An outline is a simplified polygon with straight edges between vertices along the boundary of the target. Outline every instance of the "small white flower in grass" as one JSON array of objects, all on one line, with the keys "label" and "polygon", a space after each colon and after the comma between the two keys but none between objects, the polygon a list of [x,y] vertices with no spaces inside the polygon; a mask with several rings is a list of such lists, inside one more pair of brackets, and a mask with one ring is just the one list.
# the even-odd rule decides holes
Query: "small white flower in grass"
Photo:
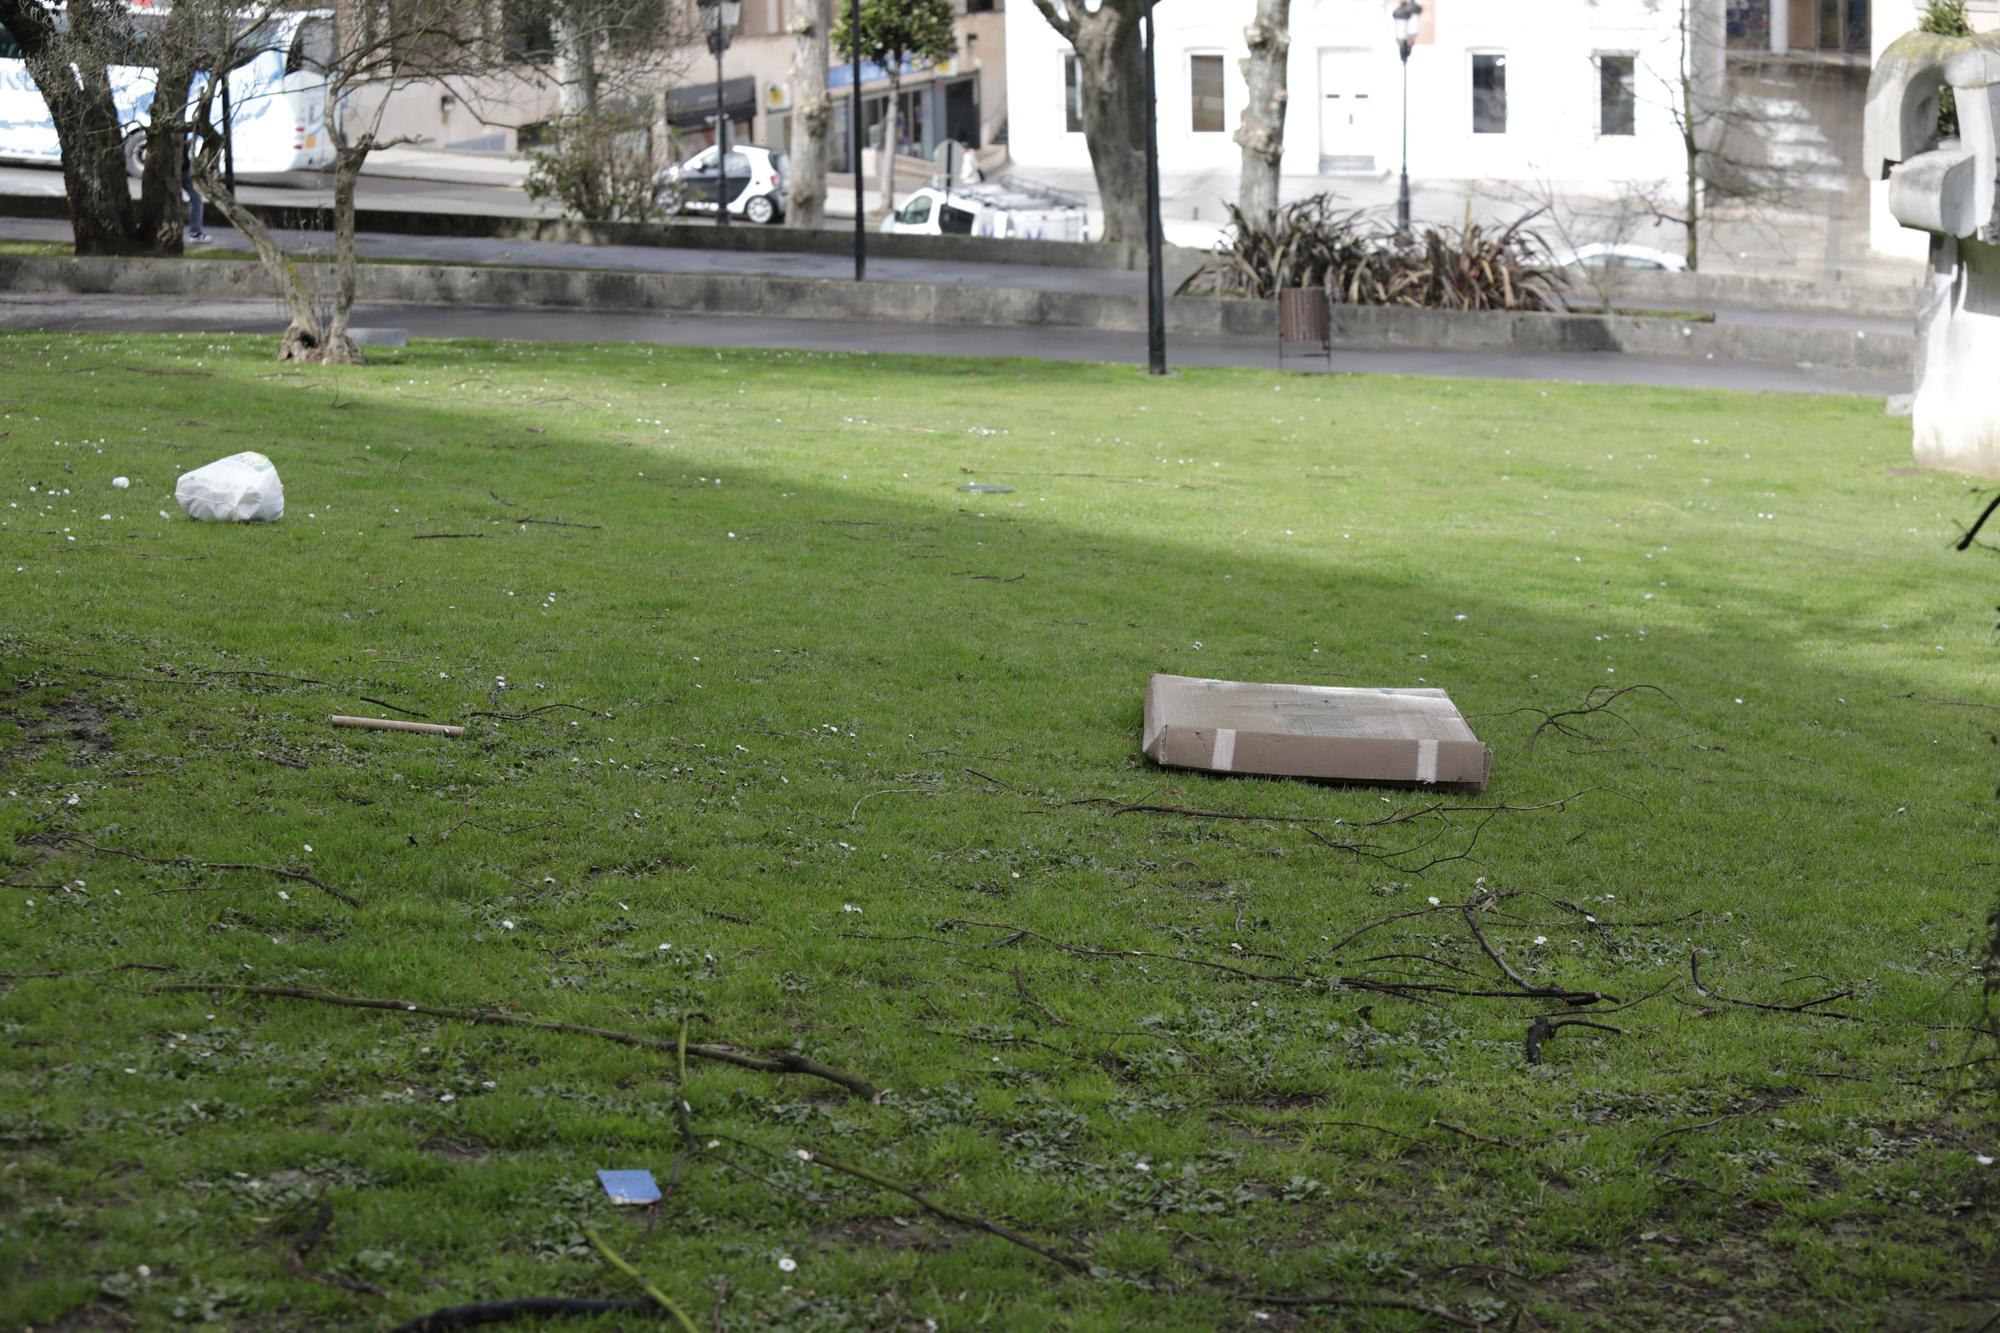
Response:
[{"label": "small white flower in grass", "polygon": [[811,1162],[813,1159],[813,1155],[810,1151],[802,1149],[795,1149],[795,1155],[803,1162]]},{"label": "small white flower in grass", "polygon": [[1995,1160],[1994,1156],[1983,1154],[1978,1154],[1974,1156],[1977,1163],[1982,1166],[1990,1166],[1994,1164]]},{"label": "small white flower in grass", "polygon": [[111,484],[114,488],[122,490],[129,488],[130,484],[129,478],[123,476],[113,477]]},{"label": "small white flower in grass", "polygon": [[65,804],[69,806],[74,806],[80,804],[80,795],[73,793],[67,797]]},{"label": "small white flower in grass", "polygon": [[302,844],[304,852],[311,853],[314,849],[310,843]]},{"label": "small white flower in grass", "polygon": [[663,952],[671,951],[672,947],[671,943],[664,942],[658,945],[658,951]]},{"label": "small white flower in grass", "polygon": [[449,1103],[455,1101],[455,1094],[447,1092],[440,1095],[438,1099],[439,1103]]},{"label": "small white flower in grass", "polygon": [[148,1265],[140,1264],[135,1269],[136,1274],[142,1278],[150,1278],[152,1271]]},{"label": "small white flower in grass", "polygon": [[777,1262],[779,1268],[782,1272],[789,1273],[794,1272],[797,1268],[797,1263],[791,1256],[781,1256]]},{"label": "small white flower in grass", "polygon": [[858,906],[850,902],[842,904],[842,912],[848,914],[862,914],[863,910]]},{"label": "small white flower in grass", "polygon": [[289,901],[289,892],[281,890],[277,892],[279,897],[282,901]]},{"label": "small white flower in grass", "polygon": [[500,923],[501,927],[506,930],[513,930],[515,927],[515,922],[510,919],[503,919]]},{"label": "small white flower in grass", "polygon": [[707,1142],[706,1147],[710,1151],[718,1148],[722,1145],[719,1140],[712,1139]]},{"label": "small white flower in grass", "polygon": [[491,1090],[497,1087],[496,1081],[492,1080],[482,1080],[481,1087]]},{"label": "small white flower in grass", "polygon": [[1141,1161],[1134,1163],[1134,1169],[1143,1173],[1150,1173],[1151,1167],[1148,1162]]},{"label": "small white flower in grass", "polygon": [[1427,899],[1428,904],[1432,906],[1437,906],[1441,905],[1441,901],[1439,897],[1430,895]]},{"label": "small white flower in grass", "polygon": [[1548,940],[1546,936],[1539,935],[1534,938],[1533,943],[1538,946],[1542,946],[1547,944]]}]

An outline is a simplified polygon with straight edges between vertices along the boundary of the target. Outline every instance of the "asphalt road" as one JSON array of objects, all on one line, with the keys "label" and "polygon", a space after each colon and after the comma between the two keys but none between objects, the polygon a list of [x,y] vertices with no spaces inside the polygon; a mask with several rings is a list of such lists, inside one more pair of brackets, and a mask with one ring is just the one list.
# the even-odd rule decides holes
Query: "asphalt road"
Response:
[{"label": "asphalt road", "polygon": [[[1005,328],[688,315],[376,305],[356,309],[356,325],[403,328],[416,337],[629,342],[671,346],[752,348],[1127,363],[1138,367],[1145,359],[1144,335],[1058,327]],[[1337,350],[1329,363],[1288,357],[1287,369],[1725,389],[1797,393],[1899,394],[1908,391],[1907,377],[1767,364],[1639,357],[1600,353],[1555,354],[1401,349]],[[0,292],[0,330],[278,333],[286,321],[273,302]],[[1274,340],[1176,334],[1168,339],[1170,365],[1199,367],[1276,367]]]}]

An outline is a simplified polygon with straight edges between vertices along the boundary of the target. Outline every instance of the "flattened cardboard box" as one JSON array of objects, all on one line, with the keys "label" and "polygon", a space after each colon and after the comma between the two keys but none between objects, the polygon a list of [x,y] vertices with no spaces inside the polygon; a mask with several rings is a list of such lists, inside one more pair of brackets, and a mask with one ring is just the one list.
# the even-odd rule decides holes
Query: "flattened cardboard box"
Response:
[{"label": "flattened cardboard box", "polygon": [[1434,784],[1483,789],[1492,759],[1443,689],[1365,689],[1233,682],[1156,674],[1149,681],[1145,701],[1143,752],[1162,765],[1220,772],[1344,781]]}]

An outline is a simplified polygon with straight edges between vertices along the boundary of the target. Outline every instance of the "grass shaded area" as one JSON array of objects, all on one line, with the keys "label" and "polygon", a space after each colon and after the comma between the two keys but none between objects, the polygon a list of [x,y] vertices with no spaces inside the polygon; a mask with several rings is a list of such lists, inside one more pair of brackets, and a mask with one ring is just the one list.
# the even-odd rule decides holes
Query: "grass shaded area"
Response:
[{"label": "grass shaded area", "polygon": [[[1,680],[0,1324],[202,1321],[256,1328],[379,1326],[475,1298],[637,1295],[584,1238],[589,1226],[701,1321],[732,1328],[1435,1326],[1438,1316],[1524,1327],[1978,1325],[1996,1299],[1991,1105],[1947,1100],[1977,997],[1965,980],[1989,895],[1994,773],[1989,568],[1947,549],[1964,482],[1907,472],[1907,427],[1870,400],[1198,371],[1155,383],[1116,367],[505,344],[420,344],[356,370],[281,370],[264,339],[0,337],[5,675]],[[1537,808],[1353,830],[1427,795],[1164,772],[1136,754],[1148,672],[1327,683],[1447,685],[1497,753],[1486,804]],[[885,1090],[878,1105],[822,1079],[765,1072],[587,1037],[216,991],[159,991],[187,982],[302,987],[537,1018],[825,1062]],[[191,525],[170,499],[179,471],[245,447],[277,460],[289,511],[275,527]],[[1511,989],[1455,905],[1524,979],[1618,996],[1579,1010],[1522,996],[1399,998],[1341,980]],[[826,1164],[887,1175],[1081,1263],[1082,1275]],[[1534,735],[1539,717],[1603,685],[1653,684],[1577,736]],[[648,1166],[671,1197],[642,1216],[611,1208],[592,1173]],[[463,723],[462,740],[331,730],[333,712]],[[1528,1063],[1529,1022],[1553,1011],[1622,1029],[1564,1028]],[[1119,811],[1135,803],[1271,816],[1248,822]],[[293,1264],[323,1201],[332,1226]]]}]

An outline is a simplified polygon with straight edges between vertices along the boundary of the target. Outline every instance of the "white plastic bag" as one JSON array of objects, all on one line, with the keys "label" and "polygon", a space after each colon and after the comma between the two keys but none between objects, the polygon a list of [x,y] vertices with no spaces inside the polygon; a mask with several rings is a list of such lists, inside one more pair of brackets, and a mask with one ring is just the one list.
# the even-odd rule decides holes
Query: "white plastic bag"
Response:
[{"label": "white plastic bag", "polygon": [[187,515],[196,520],[223,521],[274,521],[282,518],[284,506],[283,487],[272,461],[259,452],[246,451],[211,463],[180,476],[176,483],[175,498]]}]

